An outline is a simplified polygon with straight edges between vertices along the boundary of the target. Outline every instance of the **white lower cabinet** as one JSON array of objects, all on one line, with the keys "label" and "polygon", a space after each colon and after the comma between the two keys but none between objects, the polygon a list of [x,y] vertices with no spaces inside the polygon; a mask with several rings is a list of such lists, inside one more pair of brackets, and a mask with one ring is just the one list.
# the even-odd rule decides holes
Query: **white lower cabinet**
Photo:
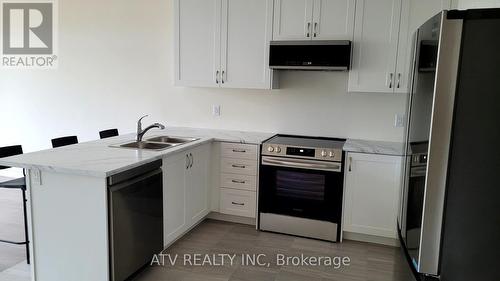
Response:
[{"label": "white lower cabinet", "polygon": [[220,212],[224,214],[228,214],[238,216],[246,217],[255,218],[256,208],[256,193],[251,191],[241,190],[226,188],[220,188],[221,199]]},{"label": "white lower cabinet", "polygon": [[209,211],[209,173],[210,145],[208,144],[164,158],[163,168],[164,228],[164,246],[167,246],[178,238],[207,215]]},{"label": "white lower cabinet", "polygon": [[399,196],[402,183],[402,169],[403,157],[397,156],[378,155],[357,153],[348,153],[346,164],[344,209],[343,216],[344,220],[343,225],[343,230],[348,232],[362,234],[391,238],[397,238],[397,218],[399,202]]},{"label": "white lower cabinet", "polygon": [[257,196],[256,197],[257,185],[259,145],[254,145],[234,143],[221,143],[220,175],[219,202],[219,212],[223,214],[244,217],[255,218],[256,214]]}]

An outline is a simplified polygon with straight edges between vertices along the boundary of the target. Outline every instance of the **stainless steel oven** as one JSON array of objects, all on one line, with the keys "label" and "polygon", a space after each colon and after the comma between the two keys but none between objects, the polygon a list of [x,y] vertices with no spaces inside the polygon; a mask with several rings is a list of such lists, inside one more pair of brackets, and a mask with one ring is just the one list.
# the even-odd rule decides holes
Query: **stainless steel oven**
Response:
[{"label": "stainless steel oven", "polygon": [[338,241],[340,237],[340,226],[342,209],[343,177],[342,148],[343,144],[342,140],[297,137],[279,135],[263,144],[260,171],[259,206],[259,221],[260,229],[332,241]]}]

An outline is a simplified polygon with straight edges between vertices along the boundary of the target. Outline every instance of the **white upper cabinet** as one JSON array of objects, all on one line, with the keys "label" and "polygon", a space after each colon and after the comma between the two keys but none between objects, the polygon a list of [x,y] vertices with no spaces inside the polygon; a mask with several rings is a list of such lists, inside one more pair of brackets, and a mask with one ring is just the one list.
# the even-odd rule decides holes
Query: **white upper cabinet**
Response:
[{"label": "white upper cabinet", "polygon": [[398,76],[396,72],[397,55],[401,13],[402,0],[358,0],[356,6],[356,11],[352,59],[352,68],[349,75],[349,91],[354,92],[393,92],[397,84]]},{"label": "white upper cabinet", "polygon": [[268,66],[269,62],[269,45],[272,35],[272,2],[267,0],[228,0],[223,2],[222,13],[223,15],[222,20],[221,79],[220,83],[221,87],[234,88],[253,88],[266,89],[270,88],[271,79],[271,71]]},{"label": "white upper cabinet", "polygon": [[313,40],[330,40],[337,39],[352,40],[354,24],[356,0],[314,0],[314,7],[312,33]]},{"label": "white upper cabinet", "polygon": [[274,17],[273,36],[273,40],[305,40],[311,38],[311,34],[313,11],[313,0],[274,0]]},{"label": "white upper cabinet", "polygon": [[272,36],[272,0],[175,0],[175,34],[176,40],[175,51],[176,55],[175,82],[176,86],[244,88],[271,89],[272,74],[268,66],[269,42]]},{"label": "white upper cabinet", "polygon": [[274,0],[274,17],[273,40],[352,40],[355,6],[356,0]]},{"label": "white upper cabinet", "polygon": [[175,50],[175,81],[177,86],[218,87],[216,80],[216,73],[220,67],[220,46],[221,0],[177,0],[175,3],[175,19],[176,23],[175,32],[176,43]]}]

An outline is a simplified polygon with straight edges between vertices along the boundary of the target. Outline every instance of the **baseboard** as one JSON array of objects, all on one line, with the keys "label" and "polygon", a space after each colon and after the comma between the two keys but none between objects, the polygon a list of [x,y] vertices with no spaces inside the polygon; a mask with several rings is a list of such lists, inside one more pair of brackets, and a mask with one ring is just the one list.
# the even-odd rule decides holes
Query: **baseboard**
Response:
[{"label": "baseboard", "polygon": [[400,247],[400,243],[398,239],[394,238],[383,237],[365,234],[364,234],[349,232],[344,231],[343,234],[343,239],[348,240],[364,242],[385,245],[395,247]]},{"label": "baseboard", "polygon": [[217,212],[210,212],[206,218],[217,220],[243,224],[251,225],[255,226],[256,224],[256,220],[255,218],[251,218],[224,214]]}]

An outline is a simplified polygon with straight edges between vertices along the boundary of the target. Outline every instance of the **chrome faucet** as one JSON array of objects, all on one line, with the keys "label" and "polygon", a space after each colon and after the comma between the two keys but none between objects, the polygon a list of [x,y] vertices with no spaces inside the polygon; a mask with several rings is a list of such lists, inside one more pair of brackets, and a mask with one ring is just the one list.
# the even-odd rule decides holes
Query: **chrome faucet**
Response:
[{"label": "chrome faucet", "polygon": [[142,127],[142,119],[149,116],[150,115],[145,115],[138,120],[137,125],[137,142],[141,142],[144,135],[149,130],[154,128],[165,129],[165,126],[159,123],[155,123],[147,127],[143,130]]}]

